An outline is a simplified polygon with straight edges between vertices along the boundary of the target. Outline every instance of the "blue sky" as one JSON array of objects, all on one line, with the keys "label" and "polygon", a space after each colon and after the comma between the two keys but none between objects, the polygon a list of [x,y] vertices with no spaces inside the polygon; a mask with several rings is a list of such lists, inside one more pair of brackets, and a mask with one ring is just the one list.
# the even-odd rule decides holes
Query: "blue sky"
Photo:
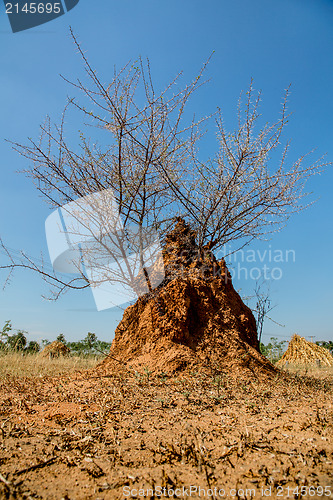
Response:
[{"label": "blue sky", "polygon": [[[13,35],[2,3],[0,9],[0,164],[1,173],[0,194],[0,235],[10,247],[38,256],[42,250],[47,257],[44,223],[50,209],[40,197],[29,179],[16,172],[27,166],[26,160],[15,153],[5,139],[25,143],[28,137],[38,138],[39,126],[47,114],[57,121],[71,89],[59,78],[60,73],[71,79],[82,74],[82,65],[69,37],[69,24],[73,28],[102,80],[106,82],[112,75],[114,65],[120,67],[139,56],[149,57],[154,81],[161,88],[182,69],[186,80],[192,79],[209,56],[214,51],[207,73],[210,82],[195,95],[191,105],[199,114],[209,114],[220,105],[227,129],[234,128],[238,96],[253,77],[255,89],[262,89],[263,99],[262,112],[265,120],[272,121],[277,118],[284,89],[291,83],[289,108],[293,115],[286,131],[286,138],[292,139],[291,158],[317,148],[317,156],[327,152],[329,160],[333,161],[333,64],[333,2],[326,0],[280,0],[276,2],[264,0],[212,0],[205,2],[197,0],[134,0],[89,2],[80,0],[78,6],[64,16],[37,28]],[[331,248],[333,243],[332,220],[332,197],[333,173],[331,167],[325,173],[312,179],[308,187],[317,202],[307,210],[293,217],[286,228],[269,242],[253,243],[250,248],[256,252],[258,267],[264,254],[263,263],[276,268],[274,262],[268,262],[269,250],[294,251],[295,258],[278,264],[283,276],[270,280],[271,302],[276,306],[271,315],[283,328],[267,321],[264,330],[264,342],[272,336],[287,340],[294,331],[307,337],[313,335],[315,340],[332,339],[331,305],[333,301]],[[63,332],[68,340],[83,338],[88,331],[95,332],[100,339],[110,340],[123,312],[119,309],[97,312],[90,291],[66,293],[57,303],[44,301],[40,295],[48,291],[40,277],[31,273],[17,271],[6,290],[0,292],[0,325],[10,318],[14,328],[27,330],[32,338],[53,338]],[[252,295],[255,280],[245,280],[234,279],[234,286],[245,296]],[[73,139],[78,124],[73,124]]]}]

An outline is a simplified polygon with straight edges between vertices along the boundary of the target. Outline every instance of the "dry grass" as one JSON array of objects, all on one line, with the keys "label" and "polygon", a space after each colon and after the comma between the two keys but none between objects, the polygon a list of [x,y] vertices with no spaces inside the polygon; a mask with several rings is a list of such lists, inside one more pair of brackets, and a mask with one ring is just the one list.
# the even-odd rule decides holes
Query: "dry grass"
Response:
[{"label": "dry grass", "polygon": [[43,357],[37,354],[23,355],[20,353],[7,353],[0,355],[0,379],[7,376],[22,377],[32,377],[57,376],[70,373],[78,370],[82,370],[94,368],[102,359],[99,357],[87,357],[87,358],[76,356],[62,357],[51,359]]}]

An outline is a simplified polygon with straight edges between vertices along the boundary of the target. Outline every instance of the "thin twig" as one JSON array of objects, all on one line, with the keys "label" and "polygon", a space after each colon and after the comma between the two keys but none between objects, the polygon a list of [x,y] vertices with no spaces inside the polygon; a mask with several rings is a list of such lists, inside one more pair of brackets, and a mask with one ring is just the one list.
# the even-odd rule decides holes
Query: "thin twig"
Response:
[{"label": "thin twig", "polygon": [[2,482],[9,488],[13,487],[12,483],[10,482],[0,473],[0,481]]},{"label": "thin twig", "polygon": [[52,464],[53,463],[57,460],[57,457],[54,457],[46,461],[29,467],[15,473],[15,475],[20,475],[24,473],[33,471],[34,470],[39,469]]}]

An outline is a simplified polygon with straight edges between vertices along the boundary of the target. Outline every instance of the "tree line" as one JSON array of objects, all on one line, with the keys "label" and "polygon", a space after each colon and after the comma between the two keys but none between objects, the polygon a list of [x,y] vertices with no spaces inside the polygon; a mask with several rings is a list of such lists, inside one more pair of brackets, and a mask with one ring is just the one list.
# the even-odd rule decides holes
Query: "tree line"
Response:
[{"label": "tree line", "polygon": [[[27,338],[28,332],[24,330],[13,330],[12,323],[8,319],[0,331],[0,352],[19,352],[23,354],[35,354],[51,343],[51,341],[47,339],[42,339],[41,344],[34,340],[28,342]],[[111,346],[111,342],[106,342],[98,339],[95,333],[88,332],[85,338],[81,340],[72,342],[66,340],[64,334],[59,334],[56,339],[56,340],[65,344],[70,350],[73,355],[80,355],[84,356],[91,355],[98,355],[107,354]]]},{"label": "tree line", "polygon": [[[6,321],[3,327],[0,331],[0,352],[20,352],[23,354],[35,354],[51,343],[49,339],[42,339],[41,345],[36,341],[27,342],[27,334],[29,333],[24,330],[13,330],[11,321]],[[111,346],[111,342],[99,340],[96,333],[88,332],[84,339],[77,341],[67,341],[65,337],[62,333],[57,336],[56,340],[62,343],[68,347],[73,355],[87,356],[92,355],[96,356],[105,354],[107,355]],[[273,336],[266,345],[260,341],[260,352],[272,362],[275,363],[281,358],[286,348],[287,341],[279,341]],[[321,346],[329,350],[333,355],[333,341],[316,341],[316,344]]]}]

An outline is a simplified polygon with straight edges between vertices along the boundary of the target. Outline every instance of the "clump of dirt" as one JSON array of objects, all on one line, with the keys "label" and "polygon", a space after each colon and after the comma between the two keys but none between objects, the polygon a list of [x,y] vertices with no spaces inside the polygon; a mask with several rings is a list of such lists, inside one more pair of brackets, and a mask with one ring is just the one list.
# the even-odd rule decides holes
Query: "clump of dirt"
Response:
[{"label": "clump of dirt", "polygon": [[66,356],[70,354],[70,349],[63,343],[59,341],[54,341],[46,346],[40,354],[43,358],[44,357],[54,358],[62,356]]},{"label": "clump of dirt", "polygon": [[216,372],[228,370],[230,374],[250,373],[260,376],[274,373],[276,369],[260,354],[255,320],[251,311],[244,303],[233,287],[231,277],[224,260],[218,261],[209,249],[200,250],[196,242],[196,233],[180,218],[173,231],[167,236],[163,253],[165,272],[165,280],[153,293],[140,297],[135,304],[126,309],[121,323],[117,327],[109,355],[96,369],[101,372],[111,372],[119,369],[120,363],[128,368],[149,370],[171,374],[186,369],[212,369]]}]

